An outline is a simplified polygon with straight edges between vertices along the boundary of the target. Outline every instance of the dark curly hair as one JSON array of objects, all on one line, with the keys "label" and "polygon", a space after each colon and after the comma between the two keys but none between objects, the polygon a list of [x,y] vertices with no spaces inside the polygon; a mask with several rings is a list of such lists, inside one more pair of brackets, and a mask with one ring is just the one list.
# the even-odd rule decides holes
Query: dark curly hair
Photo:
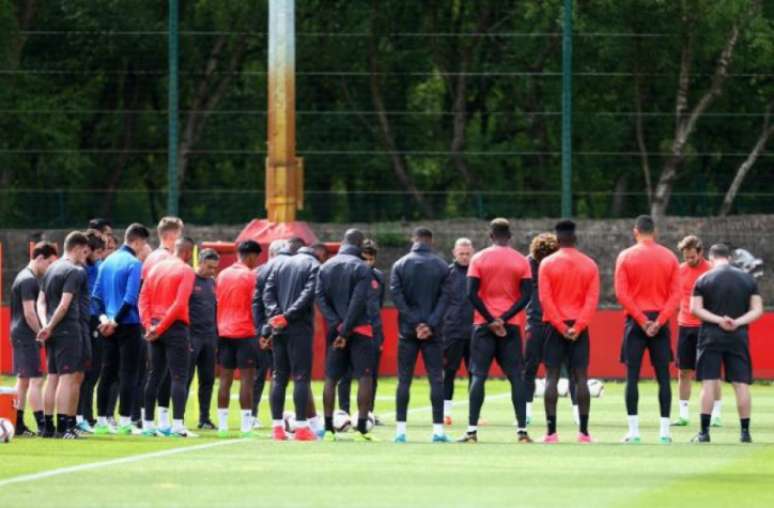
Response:
[{"label": "dark curly hair", "polygon": [[530,253],[536,261],[540,262],[546,257],[554,253],[560,248],[555,234],[551,233],[542,233],[535,236],[532,240],[530,246]]}]

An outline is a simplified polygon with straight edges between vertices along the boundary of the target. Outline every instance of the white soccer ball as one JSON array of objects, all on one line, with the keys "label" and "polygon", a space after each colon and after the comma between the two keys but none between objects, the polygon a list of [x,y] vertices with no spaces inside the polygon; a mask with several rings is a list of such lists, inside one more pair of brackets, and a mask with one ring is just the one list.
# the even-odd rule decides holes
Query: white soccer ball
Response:
[{"label": "white soccer ball", "polygon": [[352,426],[352,422],[351,418],[349,414],[342,410],[339,410],[334,413],[333,418],[333,425],[336,432],[339,433],[348,432]]},{"label": "white soccer ball", "polygon": [[558,382],[557,387],[559,397],[567,397],[569,394],[569,380],[566,378],[560,378]]},{"label": "white soccer ball", "polygon": [[294,433],[296,430],[296,422],[295,413],[291,411],[285,411],[283,414],[283,422],[285,431],[289,433]]},{"label": "white soccer ball", "polygon": [[535,380],[535,390],[534,397],[541,398],[544,396],[545,392],[546,383],[545,379],[541,378]]},{"label": "white soccer ball", "polygon": [[5,418],[0,418],[0,443],[9,443],[13,438],[15,433],[15,429],[11,421]]},{"label": "white soccer ball", "polygon": [[604,390],[604,384],[601,380],[597,379],[588,379],[588,385],[589,391],[591,396],[597,398],[602,397]]}]

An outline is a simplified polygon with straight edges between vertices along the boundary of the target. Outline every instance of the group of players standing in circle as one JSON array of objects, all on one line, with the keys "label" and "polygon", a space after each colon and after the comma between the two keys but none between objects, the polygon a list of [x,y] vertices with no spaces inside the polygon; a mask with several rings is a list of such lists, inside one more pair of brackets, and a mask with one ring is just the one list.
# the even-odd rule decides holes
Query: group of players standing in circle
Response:
[{"label": "group of players standing in circle", "polygon": [[[406,443],[410,390],[418,357],[421,353],[430,385],[433,442],[451,442],[443,426],[450,425],[455,376],[463,360],[470,374],[468,427],[460,442],[477,443],[486,382],[494,360],[510,383],[518,443],[533,442],[528,432],[538,366],[546,365],[544,443],[557,443],[557,385],[563,368],[568,372],[580,443],[590,443],[589,328],[599,300],[599,271],[595,262],[577,248],[576,224],[566,219],[533,240],[527,258],[511,247],[510,222],[498,218],[489,223],[490,246],[475,254],[471,240],[458,238],[451,266],[433,251],[433,233],[424,227],[414,230],[411,251],[393,265],[388,282],[374,266],[378,247],[358,229],[347,230],[337,254],[329,258],[324,244],[307,245],[297,237],[269,245],[268,262],[258,266],[263,247],[250,239],[236,245],[236,262],[218,273],[219,255],[209,248],[200,251],[196,271],[190,265],[195,248],[178,217],[164,217],[157,226],[160,246],[151,251],[148,228],[138,223],[127,227],[121,247],[111,246],[112,232],[105,221],[94,220],[88,231],[68,234],[61,258],[52,243],[36,243],[29,264],[18,274],[12,288],[11,331],[18,398],[17,435],[35,435],[23,421],[28,402],[41,436],[76,439],[90,433],[193,437],[183,422],[193,374],[198,375],[199,429],[217,430],[220,437],[228,437],[231,387],[239,370],[240,435],[250,437],[258,424],[257,412],[268,371],[272,372],[270,399],[273,440],[289,440],[284,417],[286,390],[292,378],[295,415],[293,440],[337,440],[333,417],[338,393],[348,407],[351,380],[358,380],[355,441],[375,441],[370,431],[383,341],[381,311],[387,288],[398,313],[398,376],[395,443]],[[693,372],[702,383],[700,430],[693,441],[708,442],[711,423],[718,423],[721,372],[735,387],[743,442],[750,442],[750,391],[752,379],[748,326],[762,314],[762,302],[753,276],[730,265],[728,246],[713,245],[706,261],[700,239],[689,235],[677,246],[686,260],[681,266],[672,251],[656,243],[654,220],[641,215],[633,228],[636,244],[620,253],[615,266],[615,294],[627,314],[620,359],[626,366],[627,443],[639,443],[638,385],[644,352],[648,350],[659,387],[660,443],[671,443],[670,425],[688,425],[688,400]],[[327,324],[323,418],[318,416],[311,389],[315,307]],[[673,357],[668,322],[679,309],[678,365],[680,369],[680,418],[670,422],[672,398],[669,371]],[[217,364],[219,371],[216,426],[209,418]],[[48,377],[44,390],[41,346],[46,348]],[[525,345],[517,316],[526,309]],[[93,415],[95,386],[97,413]]]}]

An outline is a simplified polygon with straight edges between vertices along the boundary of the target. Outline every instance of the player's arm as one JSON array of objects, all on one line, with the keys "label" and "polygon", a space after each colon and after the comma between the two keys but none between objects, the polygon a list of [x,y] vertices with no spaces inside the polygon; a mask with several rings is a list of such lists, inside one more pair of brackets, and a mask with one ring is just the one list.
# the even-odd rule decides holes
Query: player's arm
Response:
[{"label": "player's arm", "polygon": [[530,300],[532,292],[532,282],[530,277],[526,277],[521,279],[519,283],[520,291],[520,298],[508,309],[499,318],[504,322],[506,322],[512,318],[527,306]]},{"label": "player's arm", "polygon": [[37,314],[39,321],[41,324],[41,328],[44,327],[48,324],[47,311],[47,304],[44,292],[41,290],[38,294],[36,305]]},{"label": "player's arm", "polygon": [[308,312],[314,301],[315,285],[319,266],[313,266],[308,275],[303,288],[296,300],[290,305],[284,314],[285,318],[289,321],[292,321],[298,318],[301,313]]},{"label": "player's arm", "polygon": [[52,316],[48,323],[39,331],[38,336],[39,339],[45,340],[50,337],[51,333],[62,320],[68,311],[75,295],[71,292],[64,292],[59,304],[52,315]]},{"label": "player's arm", "polygon": [[25,321],[32,331],[36,334],[40,331],[41,325],[38,316],[36,312],[36,299],[31,299],[29,300],[23,300],[22,304],[23,306],[23,313]]},{"label": "player's arm", "polygon": [[390,292],[395,306],[398,310],[401,316],[408,321],[410,328],[414,329],[421,323],[419,318],[407,302],[404,292],[404,285],[402,279],[402,263],[396,263],[390,275]]},{"label": "player's arm", "polygon": [[703,296],[695,293],[691,298],[691,313],[705,323],[710,323],[720,325],[724,321],[723,317],[715,314],[705,308],[703,302]]},{"label": "player's arm", "polygon": [[568,328],[566,324],[559,318],[559,313],[553,298],[553,292],[552,283],[547,263],[543,262],[540,267],[538,274],[538,293],[540,302],[543,312],[544,321],[546,321],[550,324],[562,335],[566,335]]},{"label": "player's arm", "polygon": [[588,326],[596,312],[599,299],[600,289],[600,281],[598,268],[595,264],[593,276],[590,280],[586,293],[584,304],[579,315],[573,327],[578,334],[582,333]]},{"label": "player's arm", "polygon": [[750,304],[749,302],[750,310],[746,313],[733,321],[736,327],[740,327],[748,325],[760,318],[763,313],[763,306],[762,297],[758,294],[754,294],[750,296]]},{"label": "player's arm", "polygon": [[449,275],[449,270],[444,263],[444,273],[443,278],[439,286],[440,295],[428,319],[428,324],[433,331],[438,331],[440,328],[444,314],[448,306],[449,300],[449,293],[446,289],[447,283],[450,278]]},{"label": "player's arm", "polygon": [[364,264],[357,267],[357,278],[349,303],[346,314],[339,330],[339,335],[346,338],[352,334],[352,330],[356,325],[356,323],[366,310],[367,301],[370,288],[370,271]]},{"label": "player's arm", "polygon": [[479,313],[489,324],[493,323],[495,319],[489,311],[479,295],[480,287],[480,278],[468,276],[467,279],[467,295],[473,306]]},{"label": "player's arm", "polygon": [[614,279],[615,291],[617,299],[624,309],[626,313],[631,316],[642,328],[649,320],[642,310],[637,307],[631,294],[628,282],[628,274],[627,274],[623,256],[620,255],[616,263]]},{"label": "player's arm", "polygon": [[152,280],[147,280],[141,287],[138,303],[138,309],[141,322],[145,330],[149,330],[152,325],[152,321],[151,300],[150,296],[154,285]]},{"label": "player's arm", "polygon": [[142,264],[138,262],[132,264],[129,274],[121,306],[115,316],[109,316],[113,322],[119,322],[131,308],[137,306],[141,287],[141,280]]},{"label": "player's arm", "polygon": [[317,303],[320,310],[329,326],[335,329],[339,325],[341,321],[335,309],[327,296],[327,287],[326,274],[321,270],[319,269],[315,286],[315,294]]},{"label": "player's arm", "polygon": [[670,293],[665,306],[659,314],[657,320],[658,325],[662,326],[668,322],[677,310],[679,308],[681,295],[680,281],[679,264],[675,257],[673,261],[670,279],[669,289]]},{"label": "player's arm", "polygon": [[195,275],[192,269],[185,268],[183,277],[177,288],[177,291],[173,303],[167,310],[155,329],[155,334],[159,336],[166,332],[169,327],[175,322],[184,318],[184,313],[193,290],[195,279]]},{"label": "player's arm", "polygon": [[269,273],[264,286],[262,294],[264,310],[264,313],[267,319],[277,315],[282,314],[276,292],[277,292],[277,280],[279,269],[274,269]]}]

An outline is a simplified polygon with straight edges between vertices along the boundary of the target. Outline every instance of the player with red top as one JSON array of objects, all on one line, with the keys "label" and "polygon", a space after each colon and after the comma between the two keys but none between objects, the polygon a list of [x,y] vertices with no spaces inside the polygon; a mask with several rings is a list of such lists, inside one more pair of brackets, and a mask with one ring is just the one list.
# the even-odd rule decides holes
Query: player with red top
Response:
[{"label": "player with red top", "polygon": [[[687,426],[689,422],[689,402],[691,394],[691,386],[696,368],[698,339],[701,321],[691,313],[690,304],[694,286],[697,279],[712,268],[710,263],[705,259],[701,240],[692,234],[683,238],[677,245],[684,261],[680,266],[680,306],[678,316],[678,326],[677,360],[679,371],[678,391],[679,395],[679,418],[673,422],[673,426]],[[719,421],[720,385],[717,385],[718,389],[715,395],[716,401],[713,410],[713,420]],[[718,413],[718,420],[714,420],[716,409]]]},{"label": "player with red top", "polygon": [[258,243],[251,240],[240,242],[237,248],[238,261],[218,274],[216,282],[218,342],[218,364],[220,368],[220,377],[218,397],[218,437],[228,437],[228,410],[230,399],[230,392],[235,368],[240,370],[240,386],[241,430],[243,436],[248,437],[252,435],[252,410],[253,388],[258,356],[258,341],[252,313],[252,300],[256,284],[256,269],[262,249]]},{"label": "player with red top", "polygon": [[558,396],[557,386],[562,364],[566,364],[570,376],[574,378],[579,409],[579,427],[578,442],[591,443],[588,429],[590,398],[588,387],[589,342],[588,327],[595,313],[599,297],[599,271],[595,262],[576,248],[575,222],[566,220],[558,223],[555,227],[559,250],[546,258],[540,264],[538,282],[540,302],[543,310],[543,321],[549,325],[545,339],[544,360],[547,370],[547,382],[544,396],[547,426],[547,434],[544,439],[544,443],[558,443],[556,427],[556,408]]},{"label": "player with red top", "polygon": [[490,235],[493,245],[479,252],[472,258],[468,271],[468,296],[474,305],[474,329],[471,345],[471,370],[472,378],[469,391],[469,424],[467,432],[460,442],[477,443],[477,426],[484,399],[484,388],[492,361],[496,359],[498,364],[510,382],[512,403],[516,414],[518,429],[518,442],[523,443],[533,442],[526,431],[526,387],[522,374],[523,363],[521,337],[515,316],[529,303],[532,289],[530,265],[526,258],[509,245],[511,237],[510,225],[507,219],[497,218],[490,223]]},{"label": "player with red top", "polygon": [[195,281],[195,274],[192,268],[184,262],[190,251],[189,241],[180,238],[176,243],[174,257],[158,262],[147,274],[140,293],[139,306],[140,317],[145,331],[145,340],[149,343],[150,363],[144,394],[144,406],[143,435],[155,436],[154,419],[155,405],[162,379],[169,371],[173,409],[172,432],[161,429],[167,436],[171,434],[181,437],[192,436],[185,428],[183,421],[187,396],[187,382],[190,359],[189,324],[189,301]]},{"label": "player with red top", "polygon": [[629,431],[622,441],[626,443],[640,443],[638,409],[638,384],[644,350],[648,350],[659,386],[660,424],[660,442],[664,444],[671,443],[670,427],[671,391],[669,365],[673,359],[668,323],[678,306],[680,298],[680,286],[679,265],[677,258],[671,251],[656,242],[654,220],[649,216],[644,215],[637,218],[633,231],[637,244],[619,253],[615,270],[615,293],[627,315],[620,360],[627,365],[626,402]]}]

